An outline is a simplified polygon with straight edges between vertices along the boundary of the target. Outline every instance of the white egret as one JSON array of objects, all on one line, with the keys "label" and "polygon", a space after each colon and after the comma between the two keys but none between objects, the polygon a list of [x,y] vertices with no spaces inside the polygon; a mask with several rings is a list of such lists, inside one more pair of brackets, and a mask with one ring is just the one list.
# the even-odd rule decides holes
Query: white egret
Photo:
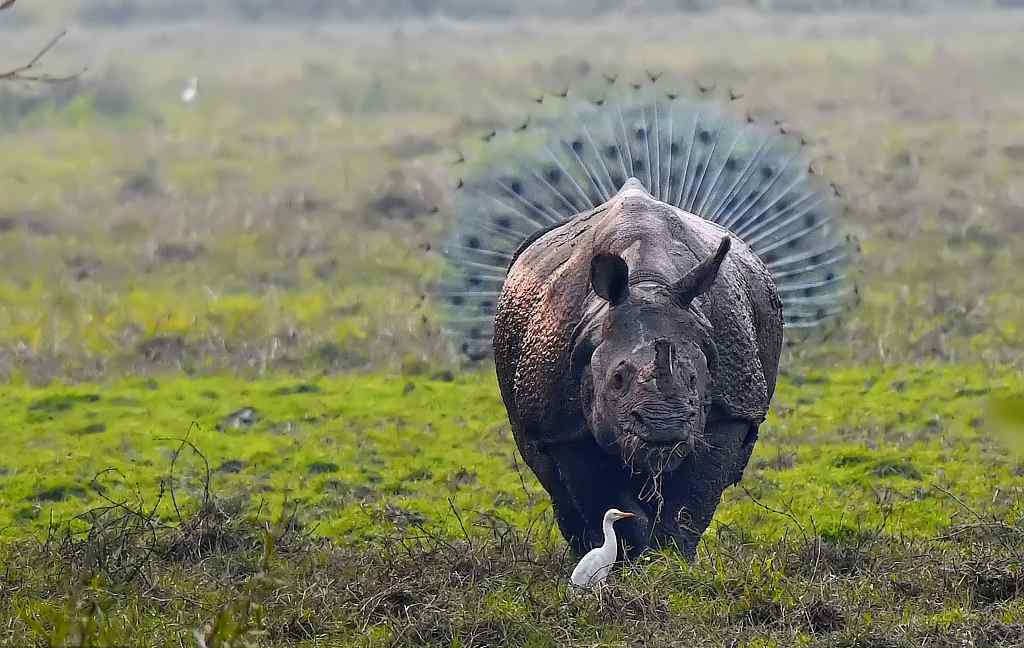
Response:
[{"label": "white egret", "polygon": [[182,102],[187,103],[193,102],[196,98],[198,90],[198,78],[194,76],[189,79],[189,80],[181,95]]},{"label": "white egret", "polygon": [[617,520],[634,517],[633,513],[625,512],[612,508],[605,513],[603,521],[604,544],[588,552],[579,562],[573,571],[571,577],[571,583],[576,586],[586,588],[595,587],[601,585],[607,577],[617,557],[618,545],[613,525]]}]

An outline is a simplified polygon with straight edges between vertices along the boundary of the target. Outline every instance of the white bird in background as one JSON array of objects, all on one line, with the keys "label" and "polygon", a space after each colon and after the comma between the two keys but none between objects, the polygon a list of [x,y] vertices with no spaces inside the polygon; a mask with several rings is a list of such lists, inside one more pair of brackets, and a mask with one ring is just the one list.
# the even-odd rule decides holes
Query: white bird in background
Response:
[{"label": "white bird in background", "polygon": [[198,78],[194,76],[189,79],[187,84],[181,95],[182,102],[187,103],[192,103],[196,98],[198,90]]},{"label": "white bird in background", "polygon": [[617,557],[618,545],[616,536],[613,526],[617,520],[635,517],[633,513],[625,512],[612,508],[605,513],[603,520],[604,544],[588,552],[579,562],[573,571],[570,580],[573,585],[586,588],[599,586],[605,581]]}]

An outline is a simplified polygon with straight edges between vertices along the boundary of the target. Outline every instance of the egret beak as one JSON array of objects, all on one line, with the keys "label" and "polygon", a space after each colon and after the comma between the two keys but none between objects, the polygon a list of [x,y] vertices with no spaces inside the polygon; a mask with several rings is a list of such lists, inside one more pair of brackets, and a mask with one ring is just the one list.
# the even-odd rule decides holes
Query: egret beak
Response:
[{"label": "egret beak", "polygon": [[621,513],[620,514],[620,519],[633,518],[635,517],[635,514],[628,512],[623,512]]}]

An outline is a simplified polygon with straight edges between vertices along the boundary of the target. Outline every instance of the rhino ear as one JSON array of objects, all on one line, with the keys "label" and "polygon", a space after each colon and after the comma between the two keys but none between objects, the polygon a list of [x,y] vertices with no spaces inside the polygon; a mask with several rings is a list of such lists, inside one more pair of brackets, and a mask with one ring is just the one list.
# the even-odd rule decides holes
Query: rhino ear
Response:
[{"label": "rhino ear", "polygon": [[673,300],[680,308],[687,308],[693,299],[710,289],[716,278],[721,265],[731,246],[731,240],[729,236],[724,236],[715,254],[701,262],[675,284],[672,289]]},{"label": "rhino ear", "polygon": [[612,254],[598,254],[592,259],[590,276],[593,289],[595,293],[614,307],[622,303],[628,298],[629,292],[628,282],[629,272],[627,264],[620,256]]}]

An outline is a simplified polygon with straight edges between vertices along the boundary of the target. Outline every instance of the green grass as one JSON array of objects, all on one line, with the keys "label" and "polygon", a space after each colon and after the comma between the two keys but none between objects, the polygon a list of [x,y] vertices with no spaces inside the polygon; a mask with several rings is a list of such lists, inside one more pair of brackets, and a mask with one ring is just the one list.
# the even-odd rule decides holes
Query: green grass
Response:
[{"label": "green grass", "polygon": [[[410,514],[453,533],[459,530],[449,506],[499,516],[521,526],[548,504],[525,465],[518,471],[508,425],[490,371],[453,377],[356,375],[317,378],[267,377],[255,383],[234,377],[127,379],[108,384],[44,388],[10,384],[0,402],[7,441],[19,449],[18,455],[0,462],[0,526],[8,537],[76,523],[75,514],[111,499],[119,501],[167,488],[168,459],[186,440],[202,451],[202,458],[185,448],[173,480],[194,495],[208,464],[214,489],[226,497],[245,496],[248,511],[281,509],[286,499],[317,525],[318,533],[345,542],[364,540],[382,532],[370,513]],[[887,530],[928,536],[947,526],[961,506],[946,490],[970,505],[998,504],[1012,515],[1024,458],[1007,453],[989,423],[989,403],[1024,391],[1024,377],[1015,371],[992,372],[978,365],[934,365],[917,368],[859,367],[784,377],[742,490],[732,489],[717,517],[720,523],[741,527],[767,541],[777,540],[789,521],[767,509],[790,509],[822,532],[836,534],[888,525]],[[253,407],[253,421],[232,422],[230,414]],[[164,518],[175,513],[169,500],[156,510]]]},{"label": "green grass", "polygon": [[[177,379],[128,382],[89,389],[80,385],[66,391],[53,389],[12,392],[3,409],[18,418],[24,433],[16,442],[22,449],[16,469],[5,468],[3,509],[10,512],[0,526],[20,520],[43,526],[101,501],[94,493],[80,493],[73,485],[91,482],[92,476],[109,467],[119,471],[102,480],[105,497],[156,490],[167,469],[167,456],[184,438],[201,448],[213,471],[213,486],[223,494],[247,493],[252,511],[259,505],[278,510],[286,497],[320,521],[320,531],[326,535],[359,538],[376,530],[365,526],[364,506],[396,506],[437,518],[448,508],[445,498],[434,501],[434,492],[448,492],[460,506],[475,508],[495,507],[508,516],[524,505],[521,481],[511,469],[507,423],[503,421],[491,380],[482,389],[473,375],[449,383],[422,377],[387,379],[372,375],[300,381],[293,378],[264,379],[255,384],[235,378]],[[231,412],[250,406],[257,410],[258,422],[236,428],[223,422]],[[180,464],[178,478],[193,484],[202,476],[204,466],[197,456]]]},{"label": "green grass", "polygon": [[[141,379],[45,388],[10,384],[0,403],[7,440],[20,451],[0,464],[0,523],[11,588],[1,600],[14,636],[55,636],[78,615],[96,625],[95,635],[113,643],[142,631],[160,644],[213,618],[213,634],[339,641],[405,640],[476,645],[486,636],[521,645],[551,645],[560,631],[568,641],[583,641],[599,629],[603,637],[695,633],[712,618],[723,624],[714,637],[743,637],[746,645],[901,645],[857,642],[860,635],[899,624],[903,636],[1018,632],[1024,610],[1015,604],[1024,534],[1020,528],[1024,457],[1006,453],[988,424],[990,404],[1022,392],[1024,376],[974,365],[933,365],[921,367],[862,367],[784,376],[773,411],[741,487],[730,489],[692,567],[670,553],[642,560],[615,578],[619,584],[602,601],[573,600],[562,586],[569,563],[541,487],[516,458],[490,371],[459,376],[357,375],[312,378],[270,377],[254,382],[232,377]],[[307,586],[339,608],[329,613],[292,598]],[[231,415],[251,406],[254,423],[233,423]],[[52,574],[58,563],[71,565],[70,581]],[[401,609],[421,597],[422,614]],[[900,599],[901,587],[928,591]],[[928,600],[944,600],[941,616]],[[145,576],[128,577],[138,562]],[[41,549],[27,538],[49,538]],[[158,602],[169,591],[172,608]]]}]

